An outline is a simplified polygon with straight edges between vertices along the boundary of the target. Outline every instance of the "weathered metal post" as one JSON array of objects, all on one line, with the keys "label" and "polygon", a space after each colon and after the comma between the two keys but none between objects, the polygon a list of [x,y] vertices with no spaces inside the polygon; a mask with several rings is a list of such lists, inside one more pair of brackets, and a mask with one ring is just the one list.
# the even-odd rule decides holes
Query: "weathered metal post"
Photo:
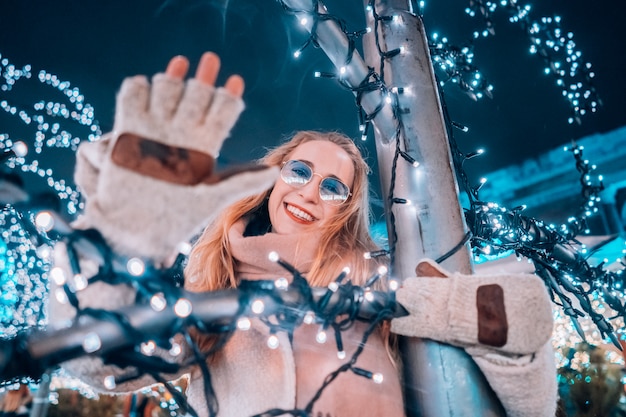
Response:
[{"label": "weathered metal post", "polygon": [[[402,160],[397,164],[394,197],[411,200],[411,204],[390,204],[388,196],[396,143],[388,132],[375,129],[377,151],[382,191],[386,213],[394,212],[395,225],[390,224],[391,216],[387,215],[388,231],[395,231],[397,239],[393,274],[400,278],[415,276],[416,263],[423,257],[435,259],[443,255],[462,241],[467,229],[458,198],[458,190],[444,121],[426,36],[421,18],[412,13],[407,0],[378,0],[374,9],[379,16],[393,16],[390,20],[379,21],[378,33],[369,33],[364,40],[365,63],[379,70],[380,56],[375,37],[383,51],[391,51],[402,47],[402,53],[385,62],[384,81],[387,86],[402,88],[403,93],[398,95],[399,107],[408,111],[402,115],[403,127],[402,148],[421,165],[416,168]],[[439,417],[448,416],[493,416],[504,415],[502,407],[475,363],[463,350],[431,341],[403,337],[401,343],[404,371],[406,409],[409,416]],[[469,246],[465,246],[442,263],[449,271],[472,272],[472,267]],[[373,12],[366,10],[369,27],[374,28]]]},{"label": "weathered metal post", "polygon": [[[420,259],[426,257],[435,259],[449,251],[463,239],[466,228],[458,198],[458,191],[428,47],[421,20],[410,11],[408,0],[377,1],[376,8],[378,15],[399,16],[380,24],[378,35],[381,47],[389,51],[403,46],[405,52],[386,61],[384,81],[388,87],[402,87],[405,91],[399,96],[400,106],[409,113],[403,114],[402,149],[421,163],[418,169],[400,160],[396,169],[394,196],[409,200],[413,204],[391,205],[387,197],[391,181],[397,123],[391,105],[385,105],[385,96],[380,89],[362,95],[361,105],[368,114],[373,114],[383,104],[374,121],[381,187],[389,226],[389,214],[394,213],[397,238],[393,274],[400,278],[415,276],[415,266]],[[473,360],[461,349],[427,340],[404,338],[401,342],[405,379],[405,400],[408,417],[450,417],[505,416],[501,405]],[[314,27],[312,13],[326,14],[327,10],[322,1],[300,0],[281,0],[309,31],[315,30],[317,42],[336,67],[343,81],[356,89],[367,77],[369,71],[357,51],[352,51],[348,61],[349,42],[334,20],[320,19]],[[470,273],[472,268],[469,250],[467,245],[444,262],[443,266],[449,270]],[[378,68],[380,59],[373,32],[364,38],[364,49],[370,67]],[[367,16],[372,30],[371,13]]]}]

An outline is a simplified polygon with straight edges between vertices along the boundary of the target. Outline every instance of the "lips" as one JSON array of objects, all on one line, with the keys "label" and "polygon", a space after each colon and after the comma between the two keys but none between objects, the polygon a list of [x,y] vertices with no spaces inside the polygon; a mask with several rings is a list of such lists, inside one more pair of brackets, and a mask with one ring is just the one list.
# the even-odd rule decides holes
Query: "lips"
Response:
[{"label": "lips", "polygon": [[315,221],[316,219],[312,214],[301,208],[288,203],[284,203],[285,211],[290,218],[295,221],[301,224],[309,224]]}]

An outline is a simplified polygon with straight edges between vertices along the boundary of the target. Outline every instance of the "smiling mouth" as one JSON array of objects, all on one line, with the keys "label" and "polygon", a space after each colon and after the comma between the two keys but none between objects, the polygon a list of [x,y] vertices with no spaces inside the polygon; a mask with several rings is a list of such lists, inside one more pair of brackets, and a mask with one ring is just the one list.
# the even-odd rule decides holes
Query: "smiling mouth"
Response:
[{"label": "smiling mouth", "polygon": [[297,207],[287,203],[285,203],[285,209],[288,214],[296,221],[303,224],[308,224],[313,222],[317,219],[309,213]]}]

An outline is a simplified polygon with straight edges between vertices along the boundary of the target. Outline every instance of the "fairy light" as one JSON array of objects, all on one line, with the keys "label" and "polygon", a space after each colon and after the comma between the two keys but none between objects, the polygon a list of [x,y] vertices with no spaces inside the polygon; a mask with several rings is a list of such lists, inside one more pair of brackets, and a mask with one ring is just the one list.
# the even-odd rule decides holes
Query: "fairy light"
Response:
[{"label": "fairy light", "polygon": [[168,352],[171,356],[175,357],[179,356],[182,352],[182,348],[180,344],[174,341],[171,341],[171,347]]},{"label": "fairy light", "polygon": [[153,295],[150,299],[150,305],[153,310],[158,312],[162,311],[166,308],[167,304],[167,301],[164,294],[161,292],[158,293]]},{"label": "fairy light", "polygon": [[242,317],[238,319],[236,325],[239,330],[241,330],[245,331],[250,329],[251,327],[251,321],[246,317]]},{"label": "fairy light", "polygon": [[251,311],[255,314],[259,315],[263,313],[265,309],[265,305],[263,301],[259,299],[255,299],[251,304]]},{"label": "fairy light", "polygon": [[64,272],[62,268],[58,267],[53,267],[50,271],[49,275],[53,280],[57,286],[61,286],[65,284],[66,280],[65,272]]},{"label": "fairy light", "polygon": [[39,212],[35,217],[35,225],[40,229],[47,232],[51,230],[54,226],[54,219],[51,213],[47,211]]},{"label": "fairy light", "polygon": [[58,287],[55,291],[54,295],[56,299],[59,303],[63,305],[68,304],[69,301],[67,295],[63,289]]},{"label": "fairy light", "polygon": [[92,353],[97,351],[102,347],[102,342],[100,338],[96,333],[90,332],[85,337],[82,344],[83,349],[87,353]]},{"label": "fairy light", "polygon": [[127,261],[127,263],[126,267],[128,272],[133,276],[138,276],[136,277],[143,275],[145,271],[145,264],[141,259],[134,257]]},{"label": "fairy light", "polygon": [[430,38],[429,43],[429,47],[433,62],[433,67],[438,74],[440,79],[440,86],[443,87],[451,83],[463,91],[475,101],[486,96],[492,98],[492,92],[494,88],[481,73],[477,66],[473,65],[474,54],[473,49],[473,45],[465,45],[461,47],[449,45],[447,37],[440,37],[438,33],[433,33]]},{"label": "fairy light", "polygon": [[327,339],[327,335],[325,331],[323,330],[321,330],[317,332],[316,337],[316,342],[320,344],[322,344],[326,343]]},{"label": "fairy light", "polygon": [[273,251],[268,254],[268,259],[272,262],[278,262],[279,258],[280,260],[278,253],[274,251]]},{"label": "fairy light", "polygon": [[[3,266],[0,270],[0,323],[0,330],[6,337],[11,336],[23,329],[35,326],[42,326],[45,322],[45,316],[44,301],[46,297],[50,257],[40,257],[40,250],[24,227],[24,222],[29,220],[9,206],[0,211],[0,229],[2,236],[0,243],[0,262]],[[39,232],[44,232],[43,228],[39,228]]]},{"label": "fairy light", "polygon": [[277,349],[279,346],[279,340],[277,336],[273,334],[269,336],[267,342],[267,346],[271,349]]},{"label": "fairy light", "polygon": [[176,252],[186,256],[190,255],[192,249],[192,245],[188,242],[179,242],[176,247]]},{"label": "fairy light", "polygon": [[88,280],[87,279],[83,274],[79,273],[73,276],[72,281],[72,289],[77,292],[81,291],[87,288],[88,284]]},{"label": "fairy light", "polygon": [[304,323],[309,325],[314,323],[315,321],[315,313],[311,312],[313,311],[309,311],[304,315],[303,320]]},{"label": "fairy light", "polygon": [[[25,125],[33,127],[34,133],[28,144],[22,140],[14,141],[8,134],[0,135],[0,149],[13,149],[17,157],[8,161],[7,166],[12,169],[18,168],[24,173],[41,177],[44,183],[54,191],[65,204],[65,209],[70,215],[74,215],[82,208],[78,191],[64,180],[55,178],[55,174],[52,169],[44,167],[40,162],[48,154],[47,150],[53,148],[67,149],[72,152],[76,151],[80,142],[84,140],[93,141],[100,137],[102,132],[96,119],[94,108],[85,99],[79,89],[55,75],[43,70],[33,76],[29,64],[18,70],[7,58],[0,55],[0,72],[3,76],[0,90],[6,93],[6,99],[0,100],[0,109],[15,117]],[[64,102],[41,99],[33,104],[30,109],[12,105],[12,88],[19,83],[38,83],[41,87],[35,87],[41,90],[41,97],[49,95],[51,87],[55,96],[60,92]],[[69,133],[77,130],[84,133],[84,136]],[[30,146],[34,152],[30,153],[26,152]]]},{"label": "fairy light", "polygon": [[23,158],[24,157],[28,154],[28,147],[25,142],[21,141],[16,141],[11,148],[17,157]]},{"label": "fairy light", "polygon": [[108,375],[110,376],[106,376],[103,381],[103,384],[106,389],[111,390],[115,389],[117,384],[116,383],[115,377],[112,375]]},{"label": "fairy light", "polygon": [[143,343],[140,345],[140,349],[143,354],[147,356],[153,356],[156,351],[156,343],[153,341],[150,341]]},{"label": "fairy light", "polygon": [[[569,102],[571,109],[571,115],[567,121],[571,124],[575,122],[581,123],[581,118],[589,112],[596,112],[601,103],[595,88],[592,83],[595,74],[590,63],[582,61],[582,52],[577,49],[573,33],[563,31],[561,27],[561,18],[558,16],[535,19],[531,18],[531,9],[529,5],[522,6],[519,2],[504,1],[500,3],[482,0],[471,1],[471,6],[466,9],[466,13],[471,16],[481,15],[486,27],[480,34],[484,37],[495,34],[492,16],[498,8],[503,9],[508,14],[510,23],[518,24],[524,29],[529,39],[529,52],[540,57],[545,64],[544,73],[553,77],[562,94]],[[479,38],[478,30],[473,37]]]},{"label": "fairy light", "polygon": [[174,311],[177,316],[183,318],[187,317],[191,314],[192,310],[192,305],[190,301],[186,299],[182,298],[178,300],[177,301],[174,306]]},{"label": "fairy light", "polygon": [[275,287],[280,290],[287,290],[289,287],[289,282],[285,277],[281,277],[274,281],[274,283]]},{"label": "fairy light", "polygon": [[[524,206],[510,210],[493,203],[480,203],[478,199],[472,201],[472,208],[467,213],[468,224],[474,236],[472,243],[477,261],[505,256],[512,252],[527,257],[529,262],[535,263],[537,275],[543,278],[554,299],[560,300],[570,323],[567,329],[571,334],[571,323],[580,334],[591,335],[596,339],[609,340],[617,345],[616,329],[623,328],[626,315],[626,299],[623,292],[624,282],[623,267],[618,271],[607,269],[608,259],[596,267],[587,262],[587,248],[576,240],[577,234],[589,232],[585,220],[595,212],[595,205],[603,189],[602,176],[592,176],[596,167],[583,157],[583,146],[564,147],[564,151],[571,152],[576,162],[576,168],[580,175],[581,193],[587,199],[582,202],[577,215],[569,217],[566,223],[559,225],[549,224],[521,215]],[[570,296],[576,298],[581,309],[592,319],[593,329],[579,325],[581,317],[570,304]]]}]

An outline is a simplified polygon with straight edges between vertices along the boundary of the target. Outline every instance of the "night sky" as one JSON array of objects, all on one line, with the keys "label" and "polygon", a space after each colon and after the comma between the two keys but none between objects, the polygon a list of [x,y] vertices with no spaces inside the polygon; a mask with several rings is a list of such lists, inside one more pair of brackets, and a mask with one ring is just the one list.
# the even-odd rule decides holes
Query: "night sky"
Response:
[{"label": "night sky", "polygon": [[[115,93],[123,77],[140,73],[149,74],[162,70],[171,56],[184,53],[194,62],[205,49],[215,51],[222,57],[223,73],[241,73],[246,81],[246,109],[221,155],[228,162],[244,161],[262,156],[265,147],[276,145],[283,136],[300,129],[334,129],[359,138],[357,112],[352,93],[342,88],[333,80],[313,77],[314,71],[333,71],[332,66],[322,51],[309,46],[297,61],[291,55],[307,37],[302,28],[273,0],[185,0],[85,1],[3,0],[0,18],[0,53],[18,68],[30,63],[34,75],[42,68],[79,87],[94,110],[104,132],[111,128]],[[474,102],[453,85],[445,88],[445,97],[452,119],[469,127],[469,133],[456,133],[460,147],[468,152],[483,146],[488,153],[467,165],[471,175],[479,176],[596,132],[606,132],[626,124],[626,47],[622,28],[624,9],[613,1],[543,0],[532,4],[532,17],[560,15],[564,32],[572,31],[583,60],[592,64],[596,74],[594,84],[603,102],[599,111],[583,118],[581,126],[567,124],[570,108],[553,78],[543,75],[543,61],[528,52],[528,39],[519,26],[509,23],[503,9],[494,15],[496,36],[475,41],[475,63],[494,86],[494,98]],[[468,17],[464,12],[467,1],[438,0],[426,3],[424,18],[428,34],[437,32],[448,37],[453,44],[461,44],[471,39],[472,31],[483,28],[481,19]],[[22,83],[9,92],[0,92],[0,99],[28,110],[36,100],[55,98],[53,89],[34,82]],[[351,31],[363,28],[363,4],[356,0],[326,1],[329,11],[345,19]],[[15,116],[0,113],[0,132],[28,141],[35,129],[23,125]],[[43,165],[60,165],[60,175],[71,177],[72,156],[45,151],[39,158]],[[373,143],[370,139],[366,153],[374,158]]]}]

